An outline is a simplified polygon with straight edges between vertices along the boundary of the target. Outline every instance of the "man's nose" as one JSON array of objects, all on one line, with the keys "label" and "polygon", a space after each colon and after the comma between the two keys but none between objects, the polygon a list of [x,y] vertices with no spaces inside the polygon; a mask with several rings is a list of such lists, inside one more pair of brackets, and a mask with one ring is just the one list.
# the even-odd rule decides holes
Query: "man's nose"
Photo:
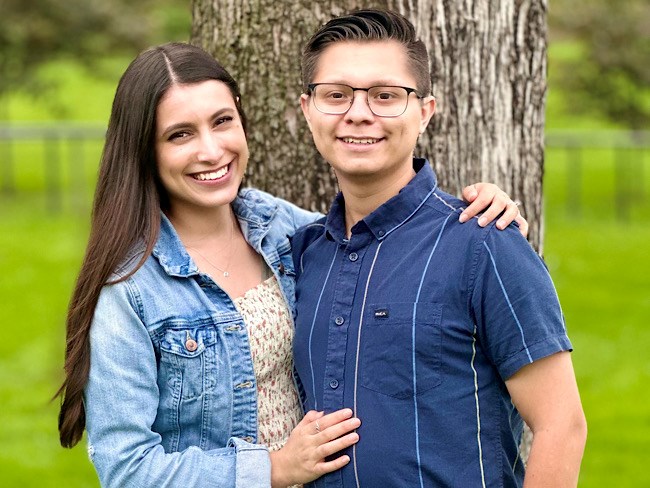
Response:
[{"label": "man's nose", "polygon": [[358,90],[353,93],[352,103],[349,109],[346,114],[346,117],[352,120],[359,120],[370,119],[374,117],[374,115],[369,106],[367,93],[366,91]]}]

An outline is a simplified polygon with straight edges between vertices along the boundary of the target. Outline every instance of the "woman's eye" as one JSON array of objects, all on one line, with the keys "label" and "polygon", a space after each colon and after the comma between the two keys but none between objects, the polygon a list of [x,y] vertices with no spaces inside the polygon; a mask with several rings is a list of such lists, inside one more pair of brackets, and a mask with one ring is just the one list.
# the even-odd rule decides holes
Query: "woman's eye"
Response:
[{"label": "woman's eye", "polygon": [[231,116],[224,116],[215,120],[215,125],[221,125],[228,122],[232,121],[234,118]]},{"label": "woman's eye", "polygon": [[183,131],[173,132],[169,137],[170,142],[171,141],[178,140],[185,138],[189,136],[189,132]]}]

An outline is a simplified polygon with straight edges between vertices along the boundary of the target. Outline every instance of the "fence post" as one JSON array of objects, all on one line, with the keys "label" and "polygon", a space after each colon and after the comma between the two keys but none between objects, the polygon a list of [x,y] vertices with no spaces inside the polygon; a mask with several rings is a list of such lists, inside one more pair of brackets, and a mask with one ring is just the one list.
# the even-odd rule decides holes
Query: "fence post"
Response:
[{"label": "fence post", "polygon": [[54,131],[45,135],[44,144],[44,168],[46,191],[46,206],[51,213],[56,213],[62,210],[61,199],[61,183],[60,179],[61,174],[60,167],[60,147],[58,135]]},{"label": "fence post", "polygon": [[8,196],[13,195],[15,191],[14,177],[14,173],[13,169],[14,165],[13,150],[13,145],[11,137],[4,140],[0,140],[0,146],[2,147],[2,151],[0,154],[2,165],[2,193]]},{"label": "fence post", "polygon": [[632,185],[628,184],[628,166],[627,162],[629,153],[629,149],[622,147],[615,147],[615,197],[616,215],[617,219],[623,222],[628,222],[630,215],[630,204],[634,196],[630,194],[632,190]]},{"label": "fence post", "polygon": [[582,178],[582,148],[577,145],[566,148],[567,160],[567,191],[568,213],[572,218],[579,219],[581,215],[581,206],[582,196],[581,192]]}]

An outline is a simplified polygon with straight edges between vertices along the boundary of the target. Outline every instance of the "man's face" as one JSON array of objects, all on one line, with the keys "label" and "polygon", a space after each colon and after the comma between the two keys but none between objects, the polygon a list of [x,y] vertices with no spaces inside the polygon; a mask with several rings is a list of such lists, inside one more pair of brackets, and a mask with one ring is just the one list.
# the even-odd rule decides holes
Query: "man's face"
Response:
[{"label": "man's face", "polygon": [[[316,108],[310,95],[301,95],[301,106],[313,136],[317,148],[321,154],[333,167],[342,187],[349,183],[358,184],[387,183],[412,171],[413,151],[419,135],[426,127],[434,111],[435,103],[432,96],[420,101],[414,92],[408,95],[408,104],[404,113],[396,117],[380,117],[373,114],[367,103],[367,92],[355,90],[353,103],[346,113],[337,115],[325,114]],[[332,44],[321,53],[312,83],[341,83],[357,88],[366,88],[379,85],[390,85],[416,88],[416,82],[408,67],[407,55],[404,47],[395,40],[381,41],[345,41]]]}]

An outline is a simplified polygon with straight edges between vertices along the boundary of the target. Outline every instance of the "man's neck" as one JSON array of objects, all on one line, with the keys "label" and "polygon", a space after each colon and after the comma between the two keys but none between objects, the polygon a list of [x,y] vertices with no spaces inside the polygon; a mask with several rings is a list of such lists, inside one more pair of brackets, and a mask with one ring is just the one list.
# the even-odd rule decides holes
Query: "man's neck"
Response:
[{"label": "man's neck", "polygon": [[345,200],[346,235],[350,237],[352,227],[358,222],[367,216],[400,192],[409,183],[416,173],[412,167],[409,167],[399,174],[393,175],[390,180],[383,178],[375,180],[344,180],[339,177],[339,184]]}]

